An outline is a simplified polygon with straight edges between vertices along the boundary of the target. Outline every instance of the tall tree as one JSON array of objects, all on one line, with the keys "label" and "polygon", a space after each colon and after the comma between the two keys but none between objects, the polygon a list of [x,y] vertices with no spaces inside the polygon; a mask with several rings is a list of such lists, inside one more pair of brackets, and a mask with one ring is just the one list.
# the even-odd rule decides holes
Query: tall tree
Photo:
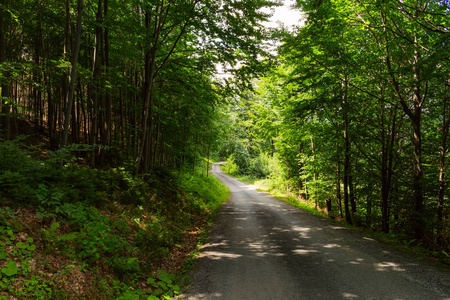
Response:
[{"label": "tall tree", "polygon": [[74,98],[74,92],[76,76],[78,60],[80,49],[82,29],[83,4],[83,0],[78,0],[77,5],[77,21],[75,38],[74,47],[72,54],[72,59],[70,73],[66,107],[64,118],[64,124],[60,147],[66,147],[69,132],[70,120],[72,113]]}]

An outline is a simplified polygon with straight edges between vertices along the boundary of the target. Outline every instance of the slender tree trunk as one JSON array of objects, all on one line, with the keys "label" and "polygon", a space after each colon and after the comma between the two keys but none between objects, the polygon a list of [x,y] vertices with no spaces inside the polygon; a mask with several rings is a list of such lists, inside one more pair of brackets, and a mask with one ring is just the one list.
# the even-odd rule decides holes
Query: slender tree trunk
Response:
[{"label": "slender tree trunk", "polygon": [[[339,153],[336,165],[336,190],[337,206],[339,214],[339,218],[342,218],[343,216],[342,205],[341,186],[341,179],[340,181],[341,175],[340,160]],[[339,143],[337,143],[338,150],[339,152]]]},{"label": "slender tree trunk", "polygon": [[[345,142],[344,173],[343,183],[344,187],[344,205],[346,222],[349,224],[352,224],[352,220],[350,212],[349,203],[349,177],[350,167],[349,146],[348,131],[345,129],[345,134],[344,133]],[[345,124],[346,129],[347,127]]]},{"label": "slender tree trunk", "polygon": [[383,104],[381,104],[381,127],[382,127],[380,131],[381,135],[381,194],[382,198],[381,202],[382,222],[382,231],[389,234],[389,193],[390,189],[388,179],[388,151],[387,146],[385,125],[384,118],[385,120],[384,109]]},{"label": "slender tree trunk", "polygon": [[[417,37],[414,35],[414,55],[411,63],[414,85],[412,99],[413,108],[411,109],[404,97],[398,80],[392,67],[390,53],[388,37],[385,35],[385,53],[386,51],[385,63],[391,77],[391,83],[403,110],[408,116],[411,122],[413,129],[413,133],[414,157],[413,161],[414,173],[413,181],[414,197],[414,210],[412,213],[412,224],[416,240],[423,240],[425,236],[425,227],[426,221],[424,217],[425,205],[424,207],[423,187],[422,178],[423,180],[422,159],[422,147],[421,124],[422,105],[425,99],[426,91],[424,96],[421,95],[420,76],[420,69],[419,62],[420,54],[418,50],[418,44]],[[387,20],[386,15],[382,13],[381,17],[384,25],[387,27]]]},{"label": "slender tree trunk", "polygon": [[69,82],[69,91],[65,115],[63,132],[61,140],[61,148],[65,147],[67,143],[68,134],[69,130],[70,118],[73,105],[74,95],[74,87],[76,76],[76,72],[77,66],[80,47],[80,43],[82,27],[83,2],[84,0],[78,0],[78,12],[76,33],[75,48],[73,52],[72,64],[71,66]]},{"label": "slender tree trunk", "polygon": [[211,138],[211,132],[209,132],[208,142],[207,155],[207,168],[206,173],[207,171],[207,177],[209,176],[209,172],[210,160],[210,154]]},{"label": "slender tree trunk", "polygon": [[[11,123],[9,113],[10,115],[10,104],[11,90],[10,92],[11,86],[9,82],[8,83],[9,77],[9,73],[4,74],[5,78],[1,85],[2,90],[1,94],[2,100],[1,99],[2,107],[2,116],[3,136],[6,140],[11,138]],[[6,41],[4,29],[4,22],[3,17],[1,12],[0,15],[0,63],[6,62]]]},{"label": "slender tree trunk", "polygon": [[195,174],[196,158],[197,152],[198,140],[198,136],[196,133],[195,142],[194,156],[193,161],[193,174]]},{"label": "slender tree trunk", "polygon": [[347,99],[347,82],[345,82],[344,93],[343,113],[344,123],[344,143],[345,147],[344,152],[344,177],[343,181],[344,187],[344,205],[346,222],[349,224],[352,224],[352,217],[350,211],[350,195],[349,191],[350,189],[349,185],[351,184],[350,178],[351,174],[350,153],[350,148],[349,125],[348,109],[349,110]]},{"label": "slender tree trunk", "polygon": [[[424,215],[425,210],[423,194],[423,186],[422,179],[423,175],[422,164],[422,146],[421,123],[422,106],[423,100],[421,94],[420,82],[419,75],[420,69],[418,65],[419,61],[419,54],[416,47],[414,58],[413,73],[414,71],[414,80],[416,84],[413,90],[414,114],[412,122],[414,134],[413,133],[414,155],[414,177],[413,184],[414,188],[415,210],[413,218],[414,222],[414,226],[415,236],[417,240],[422,240],[425,236],[425,225],[426,221]],[[415,36],[415,41],[417,44],[417,39]]]},{"label": "slender tree trunk", "polygon": [[[108,26],[104,25],[105,23],[103,22],[104,27],[103,31],[104,35],[103,42],[104,43],[103,56],[104,73],[102,84],[102,88],[105,93],[104,98],[105,96],[104,119],[103,123],[102,152],[103,164],[107,163],[106,151],[111,142],[112,128],[112,108],[111,95],[108,88],[106,88],[106,83],[109,79],[110,57],[110,52],[109,33]],[[104,0],[104,19],[108,18],[109,5],[108,0]]]},{"label": "slender tree trunk", "polygon": [[[143,128],[138,158],[136,160],[136,172],[147,172],[152,166],[153,157],[152,154],[152,141],[153,117],[154,79],[155,75],[158,43],[161,27],[161,20],[155,17],[154,20],[153,32],[151,40],[151,46],[145,54],[144,74],[143,103]],[[151,24],[153,12],[146,8],[145,19],[146,28],[148,33],[152,32]],[[160,11],[155,12],[160,14]]]},{"label": "slender tree trunk", "polygon": [[445,89],[446,95],[444,96],[443,111],[442,115],[443,119],[443,124],[441,141],[440,152],[440,158],[439,187],[438,199],[437,214],[437,228],[438,232],[437,235],[439,240],[443,227],[444,205],[444,195],[447,184],[445,181],[446,160],[447,146],[447,139],[449,131],[450,123],[450,118],[446,115],[447,105],[447,101],[449,97],[449,86],[446,86]]},{"label": "slender tree trunk", "polygon": [[[35,83],[39,86],[41,85],[41,73],[39,69],[41,63],[42,35],[42,25],[40,21],[38,21],[36,26],[37,34],[35,35],[34,44],[35,48],[34,55],[34,59],[35,65],[39,67],[33,71],[33,79]],[[43,128],[43,124],[42,105],[42,93],[37,86],[33,87],[34,101],[34,119],[35,133],[40,133]]]},{"label": "slender tree trunk", "polygon": [[311,136],[310,142],[311,140],[311,147],[313,163],[313,172],[314,190],[314,197],[315,207],[318,208],[318,197],[317,178],[317,172],[315,162],[315,147],[313,138]]},{"label": "slender tree trunk", "polygon": [[306,184],[303,183],[302,178],[302,174],[304,166],[301,157],[303,149],[303,143],[302,141],[299,145],[298,152],[299,157],[298,162],[298,174],[296,174],[298,177],[299,178],[298,183],[298,192],[300,199],[306,201],[307,199],[307,189]]},{"label": "slender tree trunk", "polygon": [[184,126],[183,143],[182,151],[181,152],[180,157],[179,172],[177,173],[181,174],[183,163],[184,165],[184,159],[185,151],[187,140],[187,127],[189,126]]}]

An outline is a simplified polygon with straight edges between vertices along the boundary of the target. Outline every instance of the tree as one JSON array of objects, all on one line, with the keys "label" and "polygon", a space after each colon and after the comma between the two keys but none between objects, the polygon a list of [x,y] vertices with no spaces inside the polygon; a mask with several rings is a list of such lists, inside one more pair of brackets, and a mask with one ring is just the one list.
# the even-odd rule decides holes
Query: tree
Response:
[{"label": "tree", "polygon": [[74,97],[74,92],[78,60],[80,49],[82,25],[83,5],[83,0],[78,0],[78,11],[77,24],[75,38],[74,48],[72,54],[73,55],[71,65],[69,81],[69,85],[67,97],[67,101],[64,120],[64,127],[61,140],[61,146],[62,148],[66,146],[69,129],[70,120],[72,113]]}]

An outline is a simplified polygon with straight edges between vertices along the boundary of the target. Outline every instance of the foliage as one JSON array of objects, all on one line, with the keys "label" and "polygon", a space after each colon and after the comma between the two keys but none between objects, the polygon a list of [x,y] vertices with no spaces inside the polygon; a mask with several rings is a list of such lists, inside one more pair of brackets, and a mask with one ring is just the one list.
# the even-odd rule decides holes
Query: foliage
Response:
[{"label": "foliage", "polygon": [[[215,178],[184,173],[178,176],[164,169],[156,169],[145,177],[135,176],[120,168],[104,171],[90,169],[72,164],[61,165],[52,153],[38,160],[33,157],[33,153],[17,143],[0,143],[1,155],[8,155],[13,152],[21,158],[21,169],[16,169],[15,165],[2,161],[2,167],[5,171],[1,184],[6,187],[29,193],[26,197],[2,190],[0,210],[0,250],[1,290],[5,292],[1,296],[44,298],[60,297],[75,292],[66,285],[66,278],[71,276],[85,281],[89,286],[76,292],[80,298],[87,292],[97,296],[125,299],[146,299],[150,297],[169,299],[179,293],[175,275],[167,272],[176,270],[157,270],[175,247],[182,243],[184,234],[194,226],[201,226],[201,220],[211,215],[229,196],[229,190]],[[53,259],[59,262],[56,268],[52,263]],[[26,180],[14,180],[18,176]]]},{"label": "foliage", "polygon": [[[328,199],[332,201],[333,216],[347,223],[401,236],[414,243],[447,253],[450,245],[448,233],[449,197],[447,186],[449,114],[448,57],[448,3],[433,1],[426,4],[416,1],[378,3],[373,1],[365,3],[334,0],[330,1],[298,1],[297,6],[305,13],[305,24],[292,32],[285,32],[282,43],[278,50],[278,60],[266,74],[253,82],[253,87],[234,97],[229,109],[233,127],[227,143],[244,145],[253,163],[263,152],[277,159],[277,170],[266,173],[247,168],[240,169],[234,153],[227,153],[229,164],[224,169],[235,174],[244,174],[250,177],[260,176],[269,188],[280,190],[312,205],[320,210]],[[249,166],[268,165],[262,160]]]}]

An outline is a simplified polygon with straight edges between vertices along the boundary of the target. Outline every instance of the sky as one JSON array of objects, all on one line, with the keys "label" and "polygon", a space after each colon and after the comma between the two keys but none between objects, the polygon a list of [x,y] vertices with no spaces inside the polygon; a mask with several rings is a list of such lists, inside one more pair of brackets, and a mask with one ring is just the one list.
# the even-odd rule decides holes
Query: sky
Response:
[{"label": "sky", "polygon": [[271,18],[272,22],[267,24],[267,26],[272,27],[277,27],[279,22],[283,23],[286,27],[290,28],[301,23],[300,18],[301,20],[301,12],[297,9],[290,7],[297,1],[293,0],[283,0],[284,5],[276,8],[274,14]]},{"label": "sky", "polygon": [[[280,23],[289,29],[293,29],[293,26],[297,26],[302,24],[301,18],[302,16],[300,10],[290,7],[297,1],[293,0],[281,0],[285,4],[282,6],[276,7],[273,16],[270,18],[271,22],[265,22],[264,26],[275,28],[279,27],[281,25]],[[216,78],[227,78],[231,77],[231,73],[224,73],[222,65],[216,65],[217,71]]]}]

